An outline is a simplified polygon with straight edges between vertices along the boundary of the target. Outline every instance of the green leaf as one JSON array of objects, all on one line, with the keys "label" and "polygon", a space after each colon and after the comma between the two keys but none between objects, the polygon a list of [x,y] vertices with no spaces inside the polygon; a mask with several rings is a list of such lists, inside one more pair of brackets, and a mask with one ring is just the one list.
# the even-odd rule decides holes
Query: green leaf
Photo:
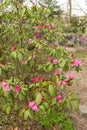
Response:
[{"label": "green leaf", "polygon": [[16,60],[17,56],[17,52],[12,52],[11,55],[11,57],[15,58]]},{"label": "green leaf", "polygon": [[42,97],[41,93],[38,93],[36,97],[36,103],[39,105],[41,103],[41,99]]},{"label": "green leaf", "polygon": [[24,108],[19,112],[19,116],[22,117],[24,113],[25,109]]},{"label": "green leaf", "polygon": [[28,110],[29,114],[28,112],[29,116],[29,118],[32,119],[34,119],[34,116],[32,111],[30,110]]},{"label": "green leaf", "polygon": [[21,16],[23,17],[25,13],[26,9],[27,8],[22,8],[21,12],[20,13]]},{"label": "green leaf", "polygon": [[7,5],[11,3],[11,0],[6,0],[5,3]]},{"label": "green leaf", "polygon": [[8,106],[6,109],[6,114],[10,114],[12,108],[10,107],[12,106]]},{"label": "green leaf", "polygon": [[66,64],[66,60],[63,60],[60,66],[63,68]]},{"label": "green leaf", "polygon": [[18,107],[17,103],[14,107],[14,110],[17,111],[19,107]]},{"label": "green leaf", "polygon": [[53,64],[50,64],[47,69],[49,70],[47,71],[51,71],[53,68]]},{"label": "green leaf", "polygon": [[50,95],[53,96],[55,96],[55,90],[53,86],[51,84],[49,87],[49,91],[48,89]]},{"label": "green leaf", "polygon": [[69,108],[72,109],[72,104],[70,100],[68,100],[67,103]]},{"label": "green leaf", "polygon": [[1,17],[3,13],[1,11],[0,13],[0,17]]},{"label": "green leaf", "polygon": [[2,74],[2,69],[0,67],[0,77]]},{"label": "green leaf", "polygon": [[24,56],[20,53],[18,53],[18,58],[20,62],[22,61],[23,57]]},{"label": "green leaf", "polygon": [[40,109],[44,111],[45,111],[45,106],[43,104],[39,106]]},{"label": "green leaf", "polygon": [[52,101],[52,105],[56,104],[56,99],[55,97]]},{"label": "green leaf", "polygon": [[27,120],[29,116],[29,111],[27,109],[24,113],[24,120]]},{"label": "green leaf", "polygon": [[79,103],[75,102],[74,104],[74,108],[77,112],[79,109]]},{"label": "green leaf", "polygon": [[43,104],[46,108],[47,110],[49,106],[47,102],[44,102]]}]

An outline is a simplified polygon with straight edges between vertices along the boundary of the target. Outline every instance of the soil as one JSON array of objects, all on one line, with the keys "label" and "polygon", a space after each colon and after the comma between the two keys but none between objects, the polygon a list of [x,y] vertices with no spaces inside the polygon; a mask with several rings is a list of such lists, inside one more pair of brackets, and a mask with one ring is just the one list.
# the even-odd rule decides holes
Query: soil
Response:
[{"label": "soil", "polygon": [[[74,73],[77,79],[78,85],[73,87],[72,86],[73,91],[77,94],[80,99],[80,105],[87,105],[87,58],[84,58],[82,59],[84,64],[82,71],[78,73],[74,72],[71,73]],[[72,113],[73,120],[76,130],[87,130],[87,118],[82,117],[82,114],[81,116],[79,111],[78,113]]]}]

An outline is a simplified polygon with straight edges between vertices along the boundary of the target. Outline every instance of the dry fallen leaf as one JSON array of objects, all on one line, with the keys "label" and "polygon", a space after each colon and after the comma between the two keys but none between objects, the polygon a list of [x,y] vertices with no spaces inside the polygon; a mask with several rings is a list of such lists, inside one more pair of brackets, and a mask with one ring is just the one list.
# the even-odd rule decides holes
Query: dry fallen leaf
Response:
[{"label": "dry fallen leaf", "polygon": [[18,127],[17,127],[15,128],[14,129],[14,130],[18,130]]}]

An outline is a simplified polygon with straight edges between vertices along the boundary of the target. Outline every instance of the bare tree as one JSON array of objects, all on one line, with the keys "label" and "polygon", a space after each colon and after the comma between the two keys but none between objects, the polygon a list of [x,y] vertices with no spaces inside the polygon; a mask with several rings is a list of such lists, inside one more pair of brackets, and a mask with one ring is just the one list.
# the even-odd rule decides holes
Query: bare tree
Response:
[{"label": "bare tree", "polygon": [[70,23],[72,12],[72,0],[68,0],[67,9],[68,22]]}]

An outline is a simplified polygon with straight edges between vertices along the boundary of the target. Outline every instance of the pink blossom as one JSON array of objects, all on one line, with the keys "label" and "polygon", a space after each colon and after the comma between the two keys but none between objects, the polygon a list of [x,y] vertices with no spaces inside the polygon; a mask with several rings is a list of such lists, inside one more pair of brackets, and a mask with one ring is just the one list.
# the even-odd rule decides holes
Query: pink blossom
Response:
[{"label": "pink blossom", "polygon": [[41,79],[38,77],[34,78],[32,78],[31,81],[32,83],[36,83]]},{"label": "pink blossom", "polygon": [[61,104],[62,103],[62,99],[58,100],[59,103]]},{"label": "pink blossom", "polygon": [[39,33],[36,33],[35,36],[37,40],[39,37]]},{"label": "pink blossom", "polygon": [[15,89],[16,94],[17,93],[20,93],[21,89],[21,87],[17,85]]},{"label": "pink blossom", "polygon": [[33,83],[35,83],[35,78],[32,78],[31,81]]},{"label": "pink blossom", "polygon": [[74,54],[72,52],[71,57],[74,57]]},{"label": "pink blossom", "polygon": [[67,81],[62,81],[62,85],[65,86],[67,85]]},{"label": "pink blossom", "polygon": [[55,98],[58,100],[62,99],[62,97],[63,96],[59,95]]},{"label": "pink blossom", "polygon": [[39,111],[37,104],[34,102],[30,102],[29,105],[30,109],[32,109],[34,111]]},{"label": "pink blossom", "polygon": [[57,86],[61,86],[61,85],[65,86],[69,84],[68,83],[67,81],[59,81],[58,83],[57,81]]},{"label": "pink blossom", "polygon": [[45,99],[43,96],[41,99],[41,103],[42,103],[46,100]]},{"label": "pink blossom", "polygon": [[51,30],[53,29],[50,27],[48,27],[49,32]]},{"label": "pink blossom", "polygon": [[45,77],[43,77],[42,76],[41,81],[45,81]]},{"label": "pink blossom", "polygon": [[53,28],[55,28],[55,27],[54,23],[53,23],[49,25]]},{"label": "pink blossom", "polygon": [[58,62],[57,58],[56,60],[55,58],[52,62],[54,63],[52,64],[57,64]]},{"label": "pink blossom", "polygon": [[3,80],[2,85],[3,91],[8,92],[10,91],[10,88],[8,84],[4,81]]},{"label": "pink blossom", "polygon": [[16,45],[12,47],[11,50],[11,51],[15,51],[17,47],[16,46]]},{"label": "pink blossom", "polygon": [[52,63],[53,59],[52,57],[48,57],[48,61],[51,61]]},{"label": "pink blossom", "polygon": [[54,29],[55,27],[56,26],[52,23],[53,24],[48,24],[48,28],[47,28],[49,31]]},{"label": "pink blossom", "polygon": [[67,74],[67,79],[70,80],[71,80],[76,76],[73,74],[69,74],[68,76]]},{"label": "pink blossom", "polygon": [[71,61],[73,65],[73,67],[77,67],[80,66],[81,67],[82,66],[82,62],[78,60],[73,60]]},{"label": "pink blossom", "polygon": [[11,11],[6,11],[6,14],[11,14]]},{"label": "pink blossom", "polygon": [[22,65],[27,64],[27,60],[22,60]]},{"label": "pink blossom", "polygon": [[62,84],[62,82],[60,80],[58,83],[57,81],[57,86],[61,86]]},{"label": "pink blossom", "polygon": [[44,35],[43,37],[42,35],[41,40],[45,40]]},{"label": "pink blossom", "polygon": [[0,67],[4,66],[2,65],[4,64],[0,64]]},{"label": "pink blossom", "polygon": [[29,44],[30,43],[34,40],[30,38],[31,39],[28,39]]},{"label": "pink blossom", "polygon": [[59,76],[60,75],[60,71],[58,70],[57,69],[54,73],[55,76]]},{"label": "pink blossom", "polygon": [[35,78],[35,82],[37,82],[41,79],[38,77],[37,77]]},{"label": "pink blossom", "polygon": [[33,7],[35,4],[35,2],[32,2]]},{"label": "pink blossom", "polygon": [[59,94],[56,98],[56,100],[60,103],[62,103],[62,96],[60,95]]},{"label": "pink blossom", "polygon": [[51,46],[54,48],[58,47],[57,46],[55,43]]},{"label": "pink blossom", "polygon": [[44,26],[40,25],[36,27],[39,29],[42,29],[43,27]]}]

